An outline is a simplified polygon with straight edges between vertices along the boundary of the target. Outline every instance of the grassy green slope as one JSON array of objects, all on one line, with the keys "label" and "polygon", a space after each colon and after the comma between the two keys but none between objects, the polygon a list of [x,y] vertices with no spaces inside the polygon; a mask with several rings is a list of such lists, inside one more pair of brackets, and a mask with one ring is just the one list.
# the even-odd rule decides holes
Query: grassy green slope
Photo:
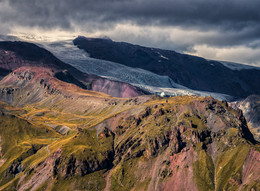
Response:
[{"label": "grassy green slope", "polygon": [[[256,189],[259,185],[259,180],[255,179],[248,185],[241,185],[243,166],[250,150],[260,146],[252,143],[243,135],[242,124],[236,111],[230,108],[224,103],[208,98],[203,98],[191,96],[184,96],[172,98],[152,98],[143,104],[126,104],[125,100],[114,105],[104,104],[102,108],[86,108],[84,113],[72,114],[72,117],[92,117],[95,121],[89,126],[80,125],[76,123],[71,126],[71,131],[65,135],[61,135],[50,128],[43,125],[48,119],[50,112],[55,112],[55,116],[66,125],[68,118],[61,119],[64,112],[49,108],[39,108],[39,105],[26,105],[26,112],[17,110],[0,116],[0,131],[2,151],[2,157],[5,161],[0,168],[0,189],[11,190],[31,181],[41,171],[40,166],[44,161],[50,160],[58,149],[62,150],[61,156],[52,165],[53,174],[39,186],[37,190],[104,190],[161,190],[169,188],[172,181],[180,189],[190,189],[189,185],[200,190],[236,190],[240,187],[247,188],[252,187]],[[191,174],[191,177],[187,177],[187,184],[180,184],[184,174]],[[24,119],[34,116],[35,125]],[[38,116],[34,114],[44,112],[48,110],[47,114]],[[21,176],[26,177],[21,181]]]}]

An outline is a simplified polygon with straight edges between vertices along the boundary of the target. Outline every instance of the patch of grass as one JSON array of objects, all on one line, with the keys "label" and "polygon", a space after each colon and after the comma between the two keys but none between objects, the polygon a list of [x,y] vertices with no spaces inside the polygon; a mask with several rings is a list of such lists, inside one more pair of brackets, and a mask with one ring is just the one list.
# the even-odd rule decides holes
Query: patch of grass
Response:
[{"label": "patch of grass", "polygon": [[62,153],[63,156],[68,156],[72,155],[78,159],[81,160],[88,158],[88,159],[92,159],[96,158],[97,160],[101,161],[105,159],[104,153],[106,153],[113,150],[113,136],[111,135],[107,137],[97,136],[96,130],[94,128],[93,130],[87,129],[89,130],[84,130],[77,135],[72,138],[69,142],[62,147],[63,152]]},{"label": "patch of grass", "polygon": [[43,141],[42,139],[46,139],[52,137],[59,137],[59,136],[56,132],[49,128],[42,126],[35,126],[28,122],[28,121],[24,120],[12,115],[4,115],[0,116],[0,130],[2,151],[4,154],[4,158],[8,158],[12,156],[6,156],[7,151],[16,146],[20,145],[25,141],[29,142],[33,140],[31,139],[37,140],[41,139],[41,141]]},{"label": "patch of grass", "polygon": [[203,150],[202,149],[199,153],[199,159],[193,163],[194,178],[199,189],[199,190],[203,191],[214,190],[214,165],[212,161],[210,156],[208,156],[206,152]]},{"label": "patch of grass", "polygon": [[50,144],[51,140],[60,137],[56,132],[49,128],[45,126],[39,126],[35,125],[20,117],[12,114],[12,110],[8,110],[8,112],[2,112],[0,115],[0,128],[1,144],[0,142],[1,148],[2,157],[6,160],[4,164],[0,167],[0,177],[1,175],[0,185],[2,185],[13,178],[13,174],[4,175],[6,171],[12,163],[19,164],[19,163],[35,153],[43,145]]},{"label": "patch of grass", "polygon": [[135,174],[137,162],[138,162],[138,158],[135,159],[133,159],[120,162],[117,167],[113,172],[111,176],[112,188],[122,190],[131,190],[139,181]]},{"label": "patch of grass", "polygon": [[197,96],[191,96],[185,95],[183,96],[177,96],[169,98],[154,97],[154,98],[144,104],[146,105],[163,104],[164,104],[166,103],[166,98],[168,102],[167,103],[171,104],[180,105],[188,104],[195,100],[202,100],[205,98]]},{"label": "patch of grass", "polygon": [[36,167],[40,162],[44,161],[44,159],[48,156],[48,152],[46,148],[46,146],[42,148],[33,155],[30,156],[23,160],[21,164],[22,164],[23,168],[27,169],[28,172],[32,167]]},{"label": "patch of grass", "polygon": [[118,181],[115,177],[111,176],[111,185],[110,190],[123,191],[128,191],[128,189],[126,188],[118,182]]},{"label": "patch of grass", "polygon": [[106,182],[103,176],[104,170],[100,170],[102,171],[97,171],[86,175],[84,176],[78,176],[70,177],[65,179],[61,177],[57,177],[54,181],[52,185],[50,190],[54,191],[67,190],[84,190],[93,191],[100,190],[104,190],[105,186],[106,186]]},{"label": "patch of grass", "polygon": [[228,149],[217,158],[216,163],[216,190],[219,190],[230,189],[234,187],[233,189],[237,189],[237,185],[235,185],[229,184],[230,180],[236,181],[240,181],[242,177],[241,178],[242,169],[244,162],[249,152],[249,146],[245,144],[241,144],[234,147],[232,147]]}]

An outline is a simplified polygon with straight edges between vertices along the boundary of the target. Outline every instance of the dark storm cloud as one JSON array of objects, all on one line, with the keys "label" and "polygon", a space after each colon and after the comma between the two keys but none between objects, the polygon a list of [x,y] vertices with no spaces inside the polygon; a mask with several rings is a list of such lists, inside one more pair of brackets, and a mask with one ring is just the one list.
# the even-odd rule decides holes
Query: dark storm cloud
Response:
[{"label": "dark storm cloud", "polygon": [[[119,24],[125,23],[142,28],[147,26],[156,28],[157,30],[170,27],[176,27],[184,31],[194,31],[192,41],[186,41],[175,46],[169,39],[169,35],[163,34],[163,37],[149,36],[149,38],[156,38],[159,40],[153,40],[150,45],[157,45],[164,48],[176,48],[180,51],[192,50],[194,46],[199,44],[214,47],[219,47],[246,46],[253,49],[259,49],[260,29],[260,0],[0,0],[0,20],[1,24],[0,33],[6,33],[14,27],[20,26],[27,27],[36,27],[44,29],[59,29],[73,32],[75,30],[85,33],[89,33],[99,31],[107,31],[114,28]],[[132,39],[131,42],[138,42],[141,44],[149,45],[149,41],[144,35],[131,35],[136,39]],[[209,33],[209,35],[197,35],[201,32]],[[162,35],[159,31],[157,35]],[[125,38],[126,35],[120,35]]]},{"label": "dark storm cloud", "polygon": [[253,48],[256,47],[256,48],[258,47],[254,45],[257,43],[253,42],[260,39],[260,24],[255,23],[257,24],[250,26],[235,30],[229,30],[219,29],[215,34],[210,36],[197,39],[197,42],[204,43],[208,44],[208,45],[221,47],[226,46],[246,45]]},{"label": "dark storm cloud", "polygon": [[[260,13],[259,9],[260,5],[260,0],[220,0],[216,1],[204,0],[152,0],[112,0],[110,1],[98,0],[24,0],[1,0],[0,3],[5,5],[0,8],[1,23],[11,25],[38,26],[44,28],[55,28],[59,27],[63,29],[72,29],[76,26],[86,27],[86,30],[94,30],[106,27],[110,27],[119,22],[129,21],[136,24],[141,25],[172,26],[180,26],[188,29],[193,28],[200,30],[208,30],[227,31],[239,34],[228,40],[232,42],[237,42],[237,39],[246,40],[251,40],[255,38],[259,38],[260,18]],[[9,12],[3,10],[9,5]],[[226,39],[222,42],[227,42]],[[217,42],[220,42],[218,38]]]},{"label": "dark storm cloud", "polygon": [[[220,0],[216,1],[206,0],[134,0],[112,0],[108,1],[100,0],[24,0],[10,0],[6,1],[14,12],[10,12],[8,22],[12,21],[17,24],[22,24],[31,26],[52,27],[57,27],[70,28],[73,24],[84,25],[88,23],[96,23],[100,25],[112,24],[123,21],[129,21],[142,25],[155,25],[180,26],[202,29],[211,29],[212,27],[218,30],[241,30],[251,26],[259,27],[260,15],[259,6],[260,8],[260,0]],[[0,3],[5,1],[1,0]]]}]

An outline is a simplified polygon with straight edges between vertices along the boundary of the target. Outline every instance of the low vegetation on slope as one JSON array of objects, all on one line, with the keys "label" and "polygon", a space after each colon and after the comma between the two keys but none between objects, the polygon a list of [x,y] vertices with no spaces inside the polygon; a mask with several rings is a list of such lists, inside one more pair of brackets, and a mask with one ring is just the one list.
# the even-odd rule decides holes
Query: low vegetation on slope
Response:
[{"label": "low vegetation on slope", "polygon": [[[48,145],[61,136],[49,127],[45,126],[39,126],[32,123],[20,117],[17,114],[25,112],[22,110],[16,110],[7,106],[6,104],[0,102],[0,125],[1,147],[0,172],[0,184],[3,185],[23,173],[27,167],[23,165],[23,162],[30,157],[41,151],[46,149],[47,145]],[[34,163],[38,162],[36,160],[41,160],[38,158],[34,161]]]},{"label": "low vegetation on slope", "polygon": [[[90,126],[71,125],[71,129],[65,134],[56,132],[48,126],[43,126],[42,112],[46,112],[47,105],[36,114],[38,105],[30,104],[26,106],[26,110],[13,108],[5,104],[1,104],[2,111],[0,127],[1,143],[1,165],[0,169],[1,185],[0,189],[10,190],[110,190],[218,190],[259,189],[259,156],[259,146],[248,129],[246,122],[241,112],[228,107],[227,103],[218,101],[212,98],[204,98],[192,96],[181,96],[172,98],[164,98],[152,97],[148,100],[142,102],[127,100],[117,100],[116,105],[109,105],[117,111],[112,116],[110,112],[101,111],[99,107],[87,109],[82,113],[78,113],[77,116],[99,118],[99,114],[104,116]],[[34,113],[34,121],[25,120]],[[10,144],[3,137],[2,133],[6,134]],[[52,112],[60,113],[53,108]],[[38,117],[42,119],[37,121]]]}]

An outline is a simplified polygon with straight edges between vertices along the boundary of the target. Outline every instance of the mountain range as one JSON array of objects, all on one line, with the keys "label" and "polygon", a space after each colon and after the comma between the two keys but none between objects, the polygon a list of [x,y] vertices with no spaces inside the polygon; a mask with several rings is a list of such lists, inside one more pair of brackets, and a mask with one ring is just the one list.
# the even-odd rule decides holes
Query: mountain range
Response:
[{"label": "mountain range", "polygon": [[72,41],[54,42],[36,42],[6,41],[0,42],[0,166],[0,190],[150,190],[260,190],[259,103],[260,93],[260,68],[230,63],[207,60],[203,58],[182,54],[173,51],[144,47],[122,42],[115,42],[107,38],[88,38],[80,36]]}]

